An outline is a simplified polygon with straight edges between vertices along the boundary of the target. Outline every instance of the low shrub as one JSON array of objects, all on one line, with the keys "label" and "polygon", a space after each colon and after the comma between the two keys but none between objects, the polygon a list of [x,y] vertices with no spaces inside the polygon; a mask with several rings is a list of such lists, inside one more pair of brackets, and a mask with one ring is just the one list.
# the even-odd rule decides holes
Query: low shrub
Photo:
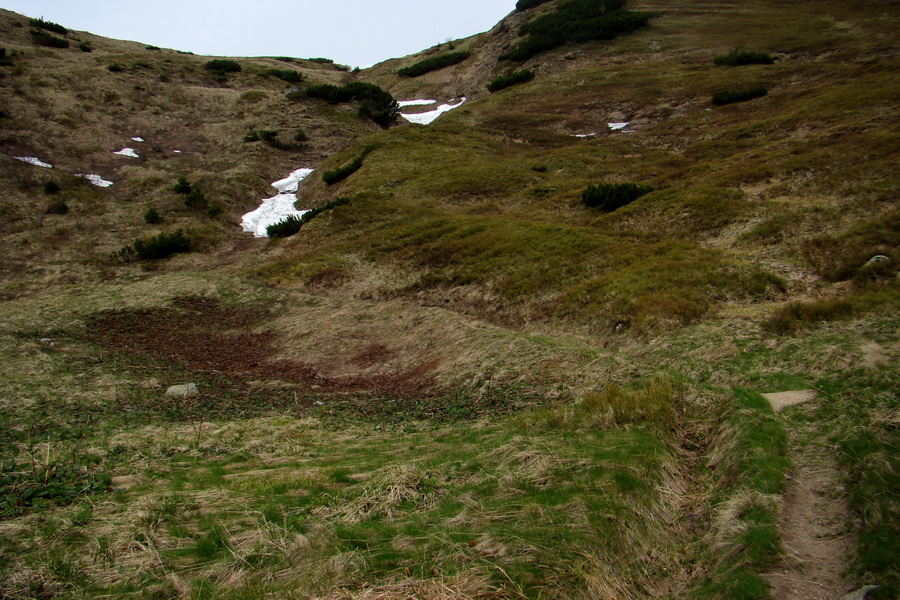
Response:
[{"label": "low shrub", "polygon": [[290,83],[299,83],[304,79],[300,72],[289,69],[276,69],[268,69],[265,73],[269,76],[277,78]]},{"label": "low shrub", "polygon": [[89,53],[92,52],[92,48],[89,44],[85,43],[80,43],[79,45],[79,49],[83,52]]},{"label": "low shrub", "polygon": [[653,191],[653,187],[629,183],[622,184],[612,183],[605,183],[598,185],[591,185],[582,192],[582,202],[588,207],[601,209],[605,212],[611,212],[628,204]]},{"label": "low shrub", "polygon": [[47,214],[61,215],[65,215],[70,211],[69,207],[64,200],[58,199],[53,202],[48,206],[46,210]]},{"label": "low shrub", "polygon": [[465,51],[459,51],[433,56],[418,62],[410,66],[399,69],[397,74],[402,77],[417,77],[426,73],[459,63],[470,57],[472,53]]},{"label": "low shrub", "polygon": [[185,195],[191,193],[192,187],[185,177],[180,177],[172,189],[176,193]]},{"label": "low shrub", "polygon": [[185,205],[189,208],[197,210],[205,210],[208,205],[205,195],[199,187],[193,186],[190,192],[186,194],[184,199]]},{"label": "low shrub", "polygon": [[712,97],[712,103],[718,106],[747,101],[761,97],[766,96],[768,92],[766,88],[761,86],[744,90],[721,90],[714,93]]},{"label": "low shrub", "polygon": [[13,64],[12,60],[7,56],[6,48],[0,48],[0,66],[12,66]]},{"label": "low shrub", "polygon": [[68,40],[56,37],[41,31],[31,29],[30,34],[34,43],[40,46],[62,49],[68,48],[70,44]]},{"label": "low shrub", "polygon": [[554,11],[540,16],[522,26],[519,33],[527,37],[516,48],[500,56],[500,60],[524,61],[540,53],[571,43],[581,43],[596,40],[610,40],[621,34],[631,32],[644,26],[649,22],[650,13],[625,10],[625,0],[568,0],[559,4]]},{"label": "low shrub", "polygon": [[60,191],[60,186],[54,181],[51,180],[44,183],[43,189],[44,193],[49,194],[54,194]]},{"label": "low shrub", "polygon": [[333,59],[319,57],[317,58],[312,58],[306,59],[310,62],[321,64],[332,64],[334,63]]},{"label": "low shrub", "polygon": [[309,140],[308,135],[302,129],[298,129],[293,137],[294,141],[299,142],[305,142]]},{"label": "low shrub", "polygon": [[126,69],[122,66],[117,64],[111,64],[107,66],[107,68],[110,72],[112,72],[116,73],[124,71]]},{"label": "low shrub", "polygon": [[487,86],[488,90],[492,93],[512,86],[521,83],[525,83],[533,80],[535,76],[535,72],[530,70],[521,70],[519,71],[513,72],[505,76],[501,76],[493,79]]},{"label": "low shrub", "polygon": [[360,169],[363,164],[363,157],[362,155],[355,158],[351,161],[341,166],[323,173],[322,180],[328,185],[332,185],[345,179]]},{"label": "low shrub", "polygon": [[53,22],[43,20],[43,18],[38,19],[29,19],[28,23],[30,26],[49,31],[62,35],[68,35],[68,29],[63,26]]},{"label": "low shrub", "polygon": [[240,72],[242,69],[240,65],[235,60],[219,59],[215,59],[207,62],[203,67],[207,70],[215,73],[222,74],[234,72]]},{"label": "low shrub", "polygon": [[143,217],[145,222],[152,225],[162,222],[162,217],[154,206],[150,206],[144,213]]},{"label": "low shrub", "polygon": [[767,65],[774,64],[775,60],[772,56],[764,52],[755,52],[735,49],[727,54],[714,57],[714,64],[721,66],[740,66],[756,64],[760,64]]},{"label": "low shrub", "polygon": [[551,0],[518,0],[516,4],[516,11],[522,11],[537,7],[550,1]]},{"label": "low shrub", "polygon": [[332,104],[349,102],[355,100],[362,102],[359,109],[360,116],[367,117],[380,125],[385,126],[398,117],[400,107],[391,95],[376,85],[360,82],[353,82],[340,87],[330,84],[323,84],[310,86],[305,90],[308,97],[324,100]]},{"label": "low shrub", "polygon": [[161,233],[150,238],[135,240],[131,246],[122,249],[118,254],[120,258],[127,259],[157,260],[166,258],[177,253],[185,253],[190,251],[191,239],[180,229],[171,233]]},{"label": "low shrub", "polygon": [[345,204],[349,203],[350,199],[345,197],[342,197],[329,201],[322,205],[309,210],[298,216],[291,216],[277,223],[267,226],[266,232],[269,237],[288,237],[297,233],[304,225],[323,212]]}]

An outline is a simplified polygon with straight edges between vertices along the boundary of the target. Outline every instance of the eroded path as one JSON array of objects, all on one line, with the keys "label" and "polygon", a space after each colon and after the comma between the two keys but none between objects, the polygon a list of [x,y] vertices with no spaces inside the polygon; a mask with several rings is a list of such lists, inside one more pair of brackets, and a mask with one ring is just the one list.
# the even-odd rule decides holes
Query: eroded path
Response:
[{"label": "eroded path", "polygon": [[[790,436],[791,459],[794,466],[787,480],[778,528],[784,552],[784,559],[774,570],[764,576],[771,588],[772,597],[776,600],[838,600],[851,589],[852,585],[845,577],[851,554],[856,545],[855,530],[845,499],[841,482],[843,478],[836,465],[833,448],[826,441],[813,415],[817,402],[808,398],[804,402],[790,408],[785,417],[785,424]],[[770,399],[778,411],[777,399]]]}]

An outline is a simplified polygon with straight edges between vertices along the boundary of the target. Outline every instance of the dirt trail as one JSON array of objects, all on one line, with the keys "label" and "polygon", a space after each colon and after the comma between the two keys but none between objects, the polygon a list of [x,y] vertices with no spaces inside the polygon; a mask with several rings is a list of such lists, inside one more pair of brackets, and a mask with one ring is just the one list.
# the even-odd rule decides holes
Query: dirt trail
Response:
[{"label": "dirt trail", "polygon": [[[836,466],[832,450],[822,440],[814,419],[787,421],[794,469],[789,475],[778,528],[785,554],[780,566],[764,576],[771,588],[772,597],[776,600],[837,600],[852,589],[852,584],[845,579],[850,554],[855,546],[855,534],[840,482],[842,478]],[[799,411],[812,411],[814,402],[792,409]]]}]

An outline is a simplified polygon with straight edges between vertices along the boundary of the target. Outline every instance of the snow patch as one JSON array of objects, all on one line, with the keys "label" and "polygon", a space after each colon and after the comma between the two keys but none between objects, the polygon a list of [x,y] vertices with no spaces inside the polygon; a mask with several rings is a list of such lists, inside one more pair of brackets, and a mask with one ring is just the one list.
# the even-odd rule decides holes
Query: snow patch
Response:
[{"label": "snow patch", "polygon": [[425,106],[435,104],[438,102],[432,99],[417,99],[419,100],[398,101],[399,108],[403,108],[409,106]]},{"label": "snow patch", "polygon": [[613,123],[608,123],[609,128],[614,131],[616,131],[624,129],[629,125],[629,122],[611,122]]},{"label": "snow patch", "polygon": [[572,137],[583,139],[596,136],[597,135],[596,131],[591,133],[585,134],[572,134],[571,138]]},{"label": "snow patch", "polygon": [[144,139],[140,137],[132,137],[131,140],[137,142],[144,142]]},{"label": "snow patch", "polygon": [[172,152],[177,153],[181,153],[183,152],[179,150],[175,150]]},{"label": "snow patch", "polygon": [[458,107],[465,103],[466,97],[462,97],[457,104],[442,104],[436,109],[432,111],[422,113],[408,114],[400,113],[400,116],[412,123],[414,123],[426,125],[431,123],[442,114]]},{"label": "snow patch", "polygon": [[27,163],[36,166],[46,168],[52,168],[54,167],[50,164],[42,161],[36,157],[13,157],[16,159]]},{"label": "snow patch", "polygon": [[100,187],[105,188],[109,187],[113,185],[113,181],[104,180],[100,175],[94,174],[76,174],[76,176],[86,179],[90,183],[96,186]]},{"label": "snow patch", "polygon": [[135,150],[131,148],[123,148],[122,150],[112,153],[114,154],[129,157],[135,158],[139,158],[139,156]]},{"label": "snow patch", "polygon": [[299,169],[292,172],[287,178],[277,181],[272,184],[279,192],[276,196],[262,201],[261,205],[255,210],[243,215],[241,225],[243,231],[251,233],[258,238],[268,237],[266,230],[269,225],[277,223],[291,216],[299,217],[309,211],[300,211],[295,209],[294,205],[297,200],[296,192],[299,188],[300,182],[313,172],[313,169]]}]

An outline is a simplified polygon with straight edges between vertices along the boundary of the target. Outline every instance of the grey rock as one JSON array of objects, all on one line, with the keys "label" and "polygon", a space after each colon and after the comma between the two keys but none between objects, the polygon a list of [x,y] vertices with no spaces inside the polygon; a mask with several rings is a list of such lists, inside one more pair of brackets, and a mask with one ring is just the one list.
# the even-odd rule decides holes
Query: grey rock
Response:
[{"label": "grey rock", "polygon": [[187,397],[197,395],[199,394],[198,386],[194,383],[183,384],[171,386],[167,389],[166,394],[169,397]]},{"label": "grey rock", "polygon": [[884,255],[874,255],[868,262],[863,265],[862,269],[870,269],[875,267],[881,264],[890,262],[891,260],[888,256]]},{"label": "grey rock", "polygon": [[875,585],[867,585],[855,591],[842,596],[841,600],[866,600],[870,592],[876,590],[881,586]]}]

